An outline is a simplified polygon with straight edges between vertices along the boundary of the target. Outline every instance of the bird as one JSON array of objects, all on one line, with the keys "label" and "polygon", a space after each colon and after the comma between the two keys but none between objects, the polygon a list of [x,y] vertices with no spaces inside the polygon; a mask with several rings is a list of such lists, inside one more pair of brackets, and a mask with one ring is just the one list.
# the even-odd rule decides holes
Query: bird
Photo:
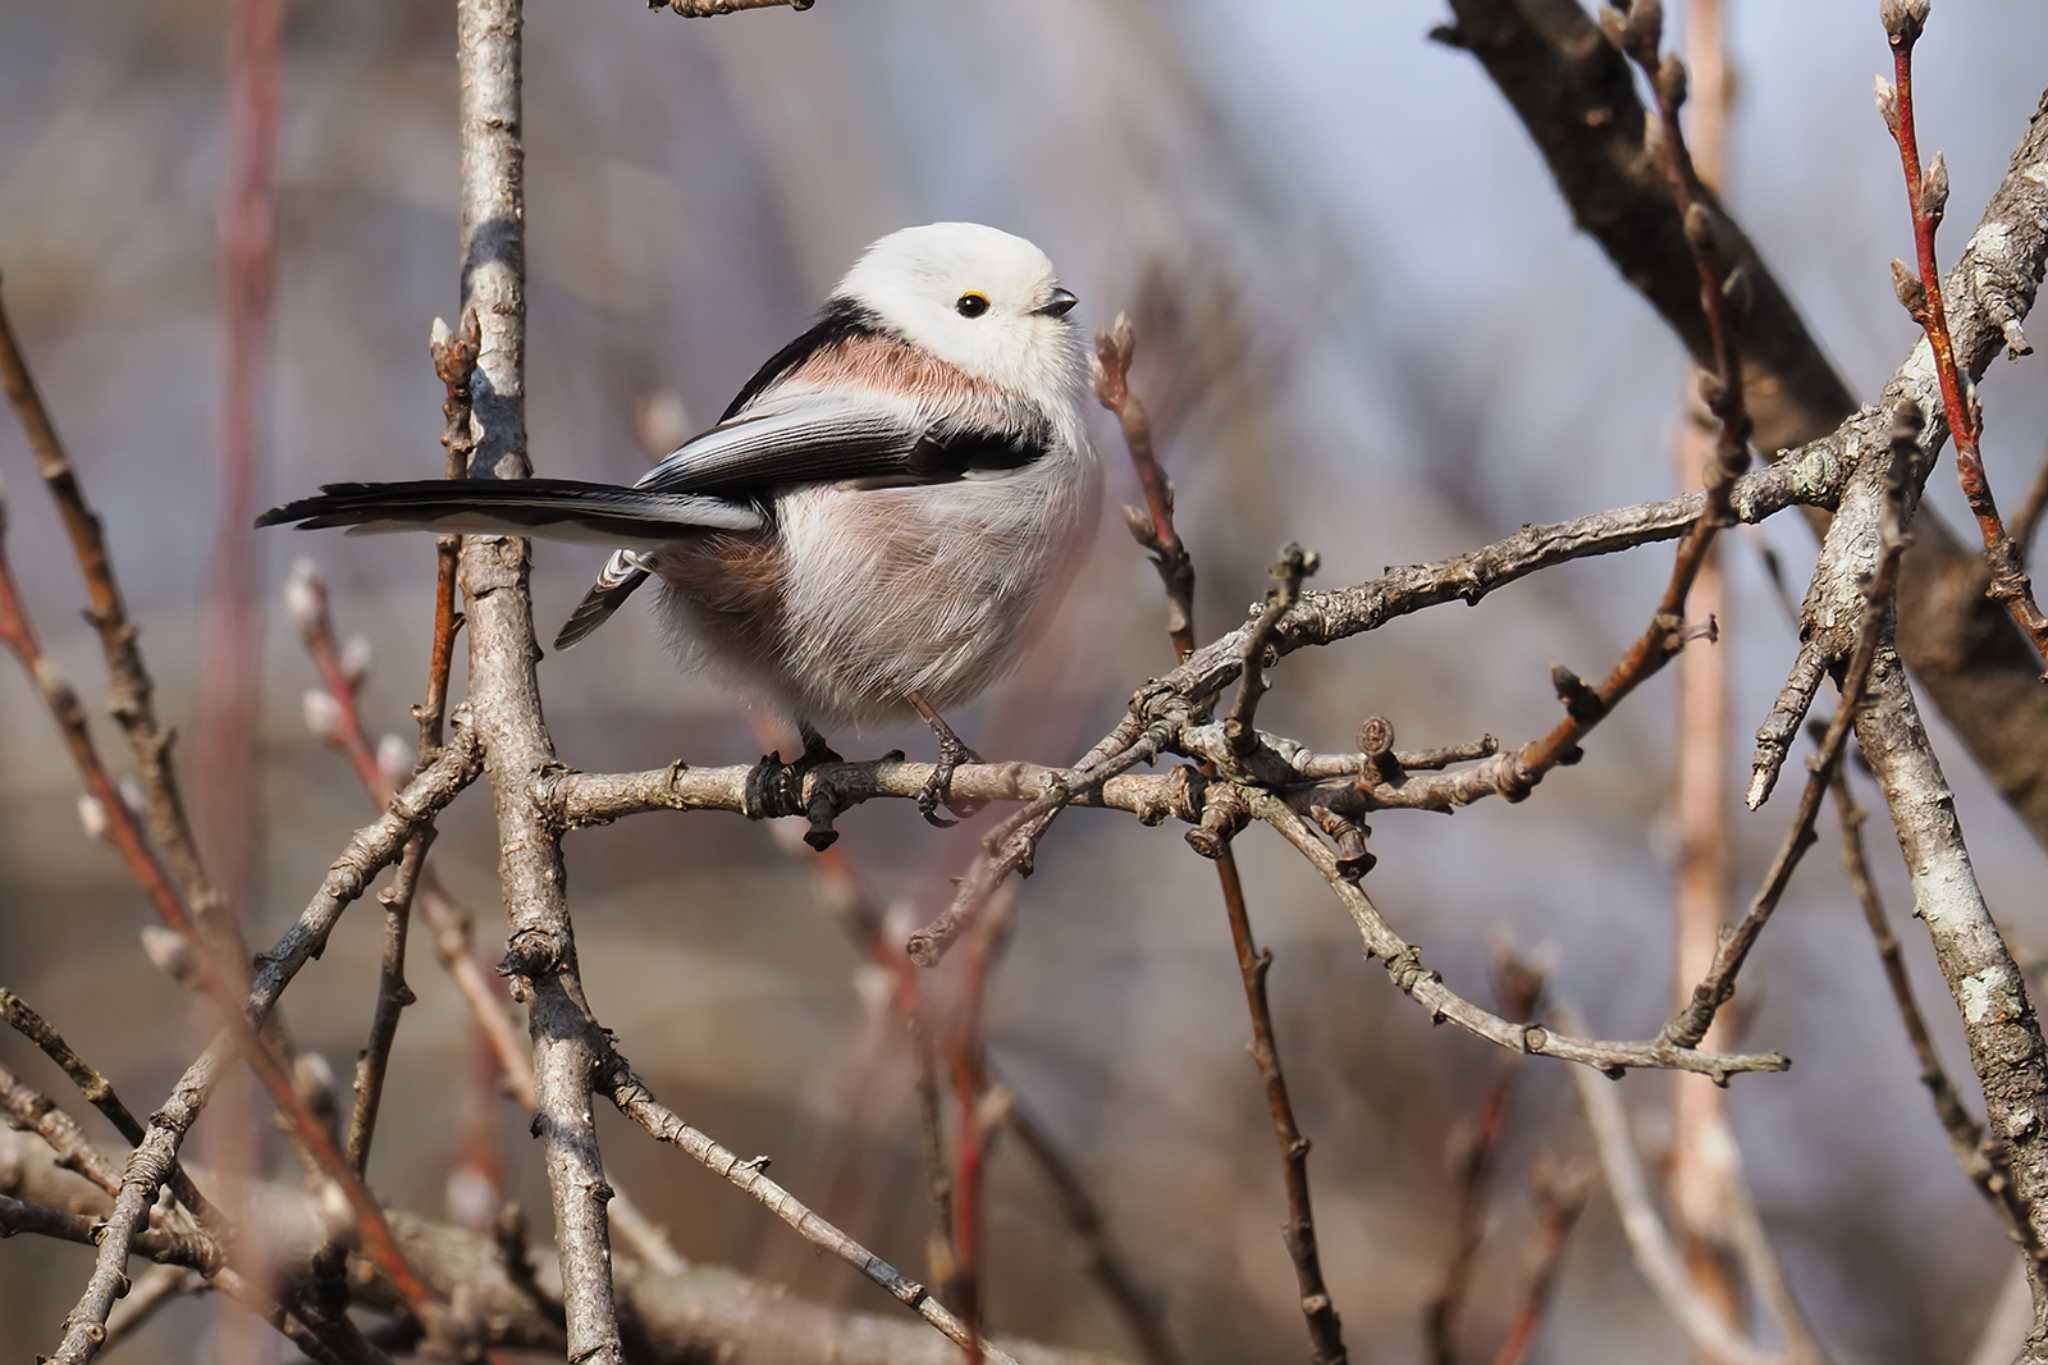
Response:
[{"label": "bird", "polygon": [[978,758],[944,719],[1002,677],[1043,629],[1072,580],[1099,513],[1100,471],[1085,428],[1086,352],[1072,311],[1078,302],[1043,251],[1022,237],[978,223],[942,222],[896,230],[869,245],[828,296],[812,325],[761,365],[711,428],[684,443],[630,486],[559,478],[429,480],[335,484],[261,514],[256,525],[521,536],[613,547],[610,557],[553,642],[562,651],[590,636],[651,581],[663,632],[686,665],[702,667],[795,721],[805,747],[795,769],[838,760],[824,732],[919,717],[938,738],[939,760],[917,803],[927,821],[945,826],[954,769]]}]

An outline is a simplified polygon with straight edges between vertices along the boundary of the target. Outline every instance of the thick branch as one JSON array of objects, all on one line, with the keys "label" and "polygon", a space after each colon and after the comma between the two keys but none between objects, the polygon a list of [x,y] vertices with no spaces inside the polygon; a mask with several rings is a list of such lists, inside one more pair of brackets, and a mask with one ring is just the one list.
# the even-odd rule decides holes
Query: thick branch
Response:
[{"label": "thick branch", "polygon": [[[1606,42],[1577,0],[1450,0],[1458,22],[1441,34],[1476,56],[1517,113],[1545,158],[1573,215],[1703,362],[1710,351],[1682,226],[1643,135],[1645,116],[1622,55]],[[1979,557],[1931,514],[1918,521],[1918,550],[1901,583],[1900,650],[1942,715],[2038,840],[2048,844],[2048,689],[2039,685],[2039,660],[1997,603],[1979,600],[1959,619],[1956,602],[1979,596]],[[1714,237],[1737,267],[1750,310],[1743,361],[1760,450],[1805,449],[1829,432],[1882,439],[1883,414],[1875,407],[1856,414],[1854,397],[1814,341],[1791,302],[1735,222],[1716,206]],[[2042,241],[2044,178],[2039,171],[2048,134],[2048,97],[2043,97],[2009,172],[1945,285],[1957,360],[1971,381],[1979,377],[2031,309],[2048,245]],[[1910,355],[1893,382],[1911,380],[1910,398],[1932,417],[1942,406],[1929,351],[1922,344]]]}]

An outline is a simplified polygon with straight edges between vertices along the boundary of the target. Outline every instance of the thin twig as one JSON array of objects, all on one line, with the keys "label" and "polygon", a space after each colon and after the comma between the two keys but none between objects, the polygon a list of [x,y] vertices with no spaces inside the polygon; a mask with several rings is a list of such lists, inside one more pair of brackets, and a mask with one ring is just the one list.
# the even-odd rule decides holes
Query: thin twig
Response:
[{"label": "thin twig", "polygon": [[[1453,1222],[1453,1247],[1438,1290],[1423,1312],[1425,1337],[1431,1365],[1457,1365],[1456,1326],[1469,1292],[1485,1230],[1492,1172],[1505,1131],[1513,1082],[1520,1071],[1514,1058],[1503,1058],[1475,1117],[1449,1139],[1458,1197]],[[1544,982],[1542,973],[1505,953],[1495,960],[1495,996],[1504,1017],[1533,1018],[1540,1003]],[[1537,1181],[1538,1194],[1545,1188]]]},{"label": "thin twig", "polygon": [[[1787,1365],[1783,1357],[1762,1347],[1733,1329],[1714,1305],[1700,1296],[1691,1282],[1679,1250],[1659,1216],[1618,1092],[1591,1071],[1577,1070],[1574,1077],[1607,1184],[1638,1265],[1665,1308],[1702,1352],[1723,1365]],[[1562,1011],[1558,1021],[1567,1028],[1574,1026]]]},{"label": "thin twig", "polygon": [[[79,1365],[97,1352],[107,1314],[125,1283],[123,1264],[158,1190],[166,1182],[180,1146],[235,1052],[248,1048],[273,1099],[288,1109],[297,1100],[289,1081],[255,1032],[299,969],[321,948],[346,905],[360,896],[376,873],[399,856],[408,837],[457,795],[476,774],[479,764],[477,745],[464,724],[442,758],[400,792],[385,815],[357,833],[334,862],[311,902],[269,953],[261,956],[236,1022],[222,1032],[184,1074],[165,1103],[153,1115],[124,1172],[121,1191],[99,1237],[94,1270],[80,1301],[67,1317],[64,1338],[52,1360],[67,1365]],[[340,1161],[334,1176],[364,1225],[364,1250],[377,1258],[402,1294],[423,1307],[430,1301],[409,1273],[368,1197]],[[318,1141],[310,1132],[300,1131],[301,1140]]]},{"label": "thin twig", "polygon": [[1167,600],[1167,631],[1177,657],[1183,660],[1195,647],[1193,600],[1196,580],[1194,566],[1173,522],[1174,488],[1159,463],[1154,450],[1151,422],[1145,406],[1129,386],[1129,371],[1135,352],[1134,328],[1127,313],[1119,312],[1110,329],[1097,331],[1090,372],[1099,402],[1117,417],[1144,502],[1143,508],[1127,505],[1121,510],[1135,542],[1151,556]]},{"label": "thin twig", "polygon": [[1382,960],[1395,986],[1429,1012],[1432,1022],[1449,1022],[1489,1042],[1518,1053],[1550,1056],[1614,1076],[1630,1069],[1664,1069],[1704,1074],[1723,1084],[1740,1073],[1788,1070],[1791,1062],[1781,1054],[1712,1053],[1674,1046],[1659,1039],[1637,1042],[1589,1040],[1534,1023],[1508,1021],[1448,989],[1437,972],[1425,966],[1417,949],[1394,931],[1354,877],[1348,876],[1311,822],[1281,798],[1255,789],[1240,789],[1251,815],[1272,827],[1323,876],[1355,923],[1368,957]]},{"label": "thin twig", "polygon": [[244,956],[236,926],[221,923],[223,903],[206,873],[172,763],[173,732],[158,719],[153,700],[153,683],[138,646],[138,628],[131,622],[98,516],[91,507],[31,373],[4,307],[0,302],[0,383],[26,436],[37,467],[70,539],[88,594],[87,617],[98,635],[110,680],[110,709],[136,756],[144,795],[144,811],[154,844],[163,851],[200,923],[226,936]]},{"label": "thin twig", "polygon": [[[1212,821],[1205,812],[1206,843],[1190,834],[1190,845],[1214,861],[1254,1033],[1251,1050],[1266,1087],[1270,1111],[1280,1145],[1289,1213],[1283,1240],[1294,1266],[1313,1350],[1318,1360],[1344,1360],[1340,1319],[1321,1273],[1306,1164],[1308,1146],[1292,1110],[1266,998],[1265,976],[1273,959],[1253,941],[1247,901],[1230,836],[1241,823],[1234,816]],[[1135,346],[1134,327],[1121,311],[1109,331],[1098,331],[1091,369],[1098,400],[1119,418],[1128,454],[1145,498],[1146,508],[1124,507],[1125,522],[1135,541],[1152,556],[1165,593],[1167,634],[1178,662],[1184,663],[1196,647],[1193,608],[1195,569],[1173,520],[1173,487],[1157,460],[1148,413],[1128,382]],[[1298,599],[1301,577],[1313,569],[1313,556],[1290,545],[1278,567],[1284,602],[1270,600],[1260,620],[1270,626],[1264,638],[1256,630],[1245,654],[1247,672],[1238,699],[1238,736],[1252,734],[1253,711],[1263,686],[1252,671],[1262,663],[1271,629]],[[1173,1350],[1161,1323],[1133,1314],[1152,1361]],[[1256,981],[1245,972],[1247,962],[1258,962]]]},{"label": "thin twig", "polygon": [[1590,1178],[1575,1168],[1558,1171],[1540,1167],[1530,1181],[1540,1214],[1526,1289],[1503,1340],[1493,1357],[1492,1365],[1522,1365],[1537,1337],[1549,1306],[1565,1253],[1588,1198]]},{"label": "thin twig", "polygon": [[2031,547],[2042,520],[2044,511],[2048,511],[2048,457],[2044,457],[2016,515],[2011,522],[2011,536],[2016,552],[2023,566],[2031,553]]},{"label": "thin twig", "polygon": [[2048,660],[2048,620],[2036,603],[2020,555],[1999,514],[1979,448],[1982,418],[1973,395],[1966,394],[1955,354],[1935,252],[1935,237],[1946,208],[1950,182],[1943,154],[1937,153],[1923,176],[1916,131],[1912,58],[1930,9],[1927,0],[1887,0],[1880,10],[1893,54],[1896,88],[1879,87],[1878,104],[1899,150],[1914,235],[1918,275],[1895,262],[1894,277],[1902,303],[1927,334],[1954,445],[1959,484],[1979,528],[1989,578],[1985,595],[2001,604],[2030,639],[2038,656]]},{"label": "thin twig", "polygon": [[808,10],[815,4],[815,0],[648,0],[648,9],[653,10],[665,9],[687,18],[712,17],[746,11],[785,7],[799,12]]},{"label": "thin twig", "polygon": [[[601,1089],[624,1114],[657,1140],[674,1145],[763,1205],[810,1242],[838,1256],[920,1316],[963,1350],[977,1350],[977,1338],[969,1327],[919,1285],[805,1206],[765,1174],[766,1157],[744,1160],[686,1122],[659,1102],[618,1052],[607,1044],[597,1080]],[[1017,1365],[1008,1353],[984,1340],[978,1343],[982,1358],[997,1365]]]},{"label": "thin twig", "polygon": [[1718,1010],[1733,995],[1736,976],[1781,898],[1806,849],[1816,842],[1815,821],[1869,682],[1871,669],[1887,624],[1891,621],[1900,563],[1909,542],[1904,526],[1907,479],[1917,480],[1911,470],[1922,422],[1916,409],[1902,408],[1895,417],[1892,450],[1894,468],[1889,489],[1889,510],[1881,534],[1878,564],[1865,589],[1864,619],[1840,682],[1842,701],[1817,751],[1791,826],[1745,916],[1721,940],[1707,973],[1693,990],[1689,1002],[1666,1023],[1659,1037],[1678,1046],[1695,1047],[1704,1039]]},{"label": "thin twig", "polygon": [[[12,991],[0,987],[0,1018],[44,1052],[66,1075],[93,1107],[106,1117],[130,1147],[140,1146],[146,1130],[114,1090],[106,1076],[79,1056],[47,1020]],[[226,1215],[201,1194],[179,1164],[172,1163],[167,1182],[175,1197],[192,1212],[210,1234],[225,1238],[229,1233]]]}]

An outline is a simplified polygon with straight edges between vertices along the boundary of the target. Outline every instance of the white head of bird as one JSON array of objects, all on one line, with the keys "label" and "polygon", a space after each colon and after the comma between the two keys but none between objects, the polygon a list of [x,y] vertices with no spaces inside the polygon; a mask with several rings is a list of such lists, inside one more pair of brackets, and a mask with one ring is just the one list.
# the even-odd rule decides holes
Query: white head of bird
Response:
[{"label": "white head of bird", "polygon": [[834,294],[865,307],[903,339],[989,385],[1054,406],[1067,399],[1085,375],[1085,355],[1078,330],[1066,318],[1077,297],[1061,286],[1051,260],[1035,244],[1000,229],[968,222],[943,222],[898,230],[874,242],[841,281]]}]

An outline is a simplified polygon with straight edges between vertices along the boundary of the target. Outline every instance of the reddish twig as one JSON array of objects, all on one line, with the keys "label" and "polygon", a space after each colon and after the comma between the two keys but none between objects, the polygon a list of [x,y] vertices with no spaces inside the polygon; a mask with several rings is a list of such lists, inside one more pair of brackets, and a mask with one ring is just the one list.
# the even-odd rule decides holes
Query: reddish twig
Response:
[{"label": "reddish twig", "polygon": [[1980,452],[1982,414],[1972,394],[1966,393],[1955,355],[1935,252],[1935,237],[1945,212],[1950,185],[1944,156],[1938,151],[1923,175],[1916,130],[1912,57],[1929,14],[1929,0],[1884,0],[1881,16],[1893,55],[1896,86],[1878,85],[1878,105],[1900,153],[1915,245],[1918,276],[1895,260],[1894,282],[1901,301],[1928,338],[1955,451],[1958,481],[1980,531],[1989,578],[1985,591],[1989,599],[2001,603],[2031,641],[2037,655],[2048,660],[2048,619],[2037,606],[2020,551],[2000,516]]},{"label": "reddish twig", "polygon": [[1132,537],[1152,558],[1167,599],[1167,629],[1177,657],[1184,660],[1195,648],[1193,607],[1196,572],[1173,521],[1174,489],[1155,456],[1149,414],[1129,385],[1129,370],[1135,351],[1134,330],[1128,315],[1120,311],[1110,329],[1097,331],[1091,367],[1094,390],[1101,404],[1118,418],[1144,502],[1143,508],[1126,505],[1122,510]]},{"label": "reddish twig", "polygon": [[203,633],[200,748],[208,778],[200,793],[219,880],[231,911],[237,913],[261,811],[252,802],[260,623],[253,598],[255,540],[249,535],[264,444],[260,436],[275,269],[275,156],[279,124],[282,0],[236,0],[230,16],[227,51],[228,107],[228,162],[218,225],[225,328],[220,421],[220,465],[213,483],[216,500]]},{"label": "reddish twig", "polygon": [[[1191,844],[1214,861],[1247,1000],[1253,1034],[1252,1053],[1266,1084],[1269,1106],[1281,1146],[1289,1209],[1285,1241],[1294,1264],[1315,1358],[1319,1361],[1344,1361],[1340,1319],[1322,1276],[1306,1168],[1308,1140],[1301,1136],[1290,1101],[1264,989],[1272,954],[1257,950],[1230,834],[1244,822],[1233,817],[1207,823],[1208,843],[1190,837]],[[1158,462],[1146,408],[1129,386],[1129,367],[1135,351],[1134,328],[1121,311],[1109,331],[1098,331],[1091,369],[1098,400],[1118,417],[1146,508],[1124,507],[1125,521],[1134,539],[1154,560],[1167,601],[1167,632],[1178,662],[1185,663],[1196,645],[1193,610],[1194,566],[1173,522],[1173,488]],[[1226,735],[1234,744],[1256,742],[1255,709],[1263,690],[1262,665],[1273,632],[1298,599],[1301,579],[1315,569],[1315,555],[1290,544],[1273,570],[1278,582],[1247,640],[1240,688]],[[1246,964],[1259,963],[1255,982]]]},{"label": "reddish twig", "polygon": [[1540,1167],[1531,1180],[1532,1190],[1539,1209],[1539,1224],[1532,1254],[1528,1285],[1491,1365],[1522,1365],[1533,1345],[1550,1304],[1555,1282],[1572,1234],[1587,1203],[1591,1177],[1574,1167],[1559,1171]]},{"label": "reddish twig", "polygon": [[44,654],[36,630],[26,614],[5,550],[6,512],[4,497],[0,497],[0,638],[15,655],[53,717],[84,786],[95,823],[105,831],[104,838],[116,849],[162,921],[180,935],[191,939],[196,928],[178,892],[101,761],[76,692]]},{"label": "reddish twig", "polygon": [[960,993],[947,1050],[953,1089],[955,1154],[951,1187],[953,1284],[968,1337],[963,1349],[969,1365],[978,1365],[983,1358],[980,1278],[984,1173],[990,1139],[1006,1102],[989,1084],[982,1022],[989,979],[1009,929],[1015,905],[1014,896],[998,896],[977,922],[964,965]]},{"label": "reddish twig", "polygon": [[[1451,1144],[1457,1193],[1453,1248],[1439,1288],[1424,1312],[1425,1339],[1432,1365],[1456,1365],[1459,1358],[1455,1341],[1457,1320],[1469,1292],[1485,1227],[1491,1175],[1506,1126],[1511,1090],[1519,1068],[1512,1057],[1502,1062],[1470,1127],[1454,1132]],[[1505,952],[1495,960],[1495,995],[1505,1018],[1533,1018],[1541,1001],[1543,975]]]},{"label": "reddish twig", "polygon": [[98,516],[90,505],[26,361],[3,305],[0,301],[0,383],[23,430],[40,475],[66,529],[88,595],[87,617],[98,635],[109,676],[110,709],[135,754],[144,793],[144,811],[154,843],[162,850],[198,921],[233,943],[237,960],[247,955],[235,925],[221,923],[222,902],[206,872],[172,763],[173,732],[156,717],[152,680],[138,645],[138,628],[131,622]]},{"label": "reddish twig", "polygon": [[1224,900],[1253,1031],[1249,1053],[1264,1083],[1274,1133],[1282,1155],[1288,1212],[1282,1235],[1295,1267],[1302,1311],[1308,1327],[1314,1361],[1321,1365],[1335,1365],[1348,1359],[1341,1333],[1341,1322],[1323,1280],[1307,1175],[1307,1159],[1311,1145],[1296,1123],[1272,1028],[1266,981],[1273,959],[1271,951],[1256,948],[1241,883],[1233,862],[1223,882]]},{"label": "reddish twig", "polygon": [[[470,423],[472,405],[471,385],[481,342],[480,323],[473,309],[465,314],[462,334],[454,336],[438,317],[429,344],[436,375],[444,387],[442,444],[446,452],[445,476],[451,479],[463,477],[476,444]],[[436,538],[436,576],[435,611],[425,699],[418,711],[420,762],[429,761],[442,742],[447,690],[455,641],[463,619],[456,605],[461,546],[460,535],[443,535]]]}]

